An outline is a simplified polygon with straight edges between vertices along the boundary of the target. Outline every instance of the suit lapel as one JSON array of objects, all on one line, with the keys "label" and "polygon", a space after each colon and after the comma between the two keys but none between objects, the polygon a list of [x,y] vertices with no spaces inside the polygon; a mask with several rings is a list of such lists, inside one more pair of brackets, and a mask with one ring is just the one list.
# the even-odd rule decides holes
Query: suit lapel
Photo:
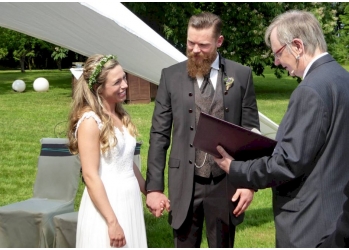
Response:
[{"label": "suit lapel", "polygon": [[[184,94],[183,99],[184,101],[185,102],[180,105],[185,105],[186,109],[187,110],[192,109],[190,110],[195,110],[195,101],[194,94],[195,96],[194,89],[194,84],[198,84],[196,83],[196,79],[193,79],[188,76],[188,74],[183,74],[182,82],[181,87],[183,88],[178,88],[178,92],[179,91]],[[186,73],[186,69],[185,67],[185,71]]]},{"label": "suit lapel", "polygon": [[321,57],[314,62],[310,68],[306,76],[307,77],[311,72],[312,71],[323,64],[326,63],[333,61],[334,61],[333,57],[330,55],[328,54],[326,55],[322,57]]},{"label": "suit lapel", "polygon": [[[220,58],[220,64],[219,64],[221,72],[221,79],[219,79],[217,83],[220,83],[222,87],[221,88],[223,99],[223,108],[225,107],[229,107],[232,100],[233,99],[229,98],[229,95],[226,95],[225,91],[225,87],[224,78],[228,77],[226,65],[225,58],[224,58],[220,55],[219,54]],[[228,113],[224,112],[224,119],[227,119],[227,114]],[[234,74],[230,74],[229,77],[234,77],[235,79],[235,75]]]}]

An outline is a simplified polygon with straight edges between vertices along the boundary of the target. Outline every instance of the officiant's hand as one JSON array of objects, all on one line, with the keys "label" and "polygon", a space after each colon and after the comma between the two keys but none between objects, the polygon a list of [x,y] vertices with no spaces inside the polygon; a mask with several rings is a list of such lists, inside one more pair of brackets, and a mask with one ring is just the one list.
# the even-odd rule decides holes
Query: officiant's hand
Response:
[{"label": "officiant's hand", "polygon": [[170,211],[170,202],[166,196],[162,192],[158,191],[152,191],[147,193],[146,201],[146,205],[149,210],[154,216],[159,217],[163,214],[164,207],[167,211]]},{"label": "officiant's hand", "polygon": [[218,164],[218,166],[222,169],[228,174],[229,174],[229,170],[231,161],[234,160],[233,157],[228,154],[221,146],[217,146],[217,149],[220,154],[221,154],[222,158],[218,158],[214,157],[214,161]]}]

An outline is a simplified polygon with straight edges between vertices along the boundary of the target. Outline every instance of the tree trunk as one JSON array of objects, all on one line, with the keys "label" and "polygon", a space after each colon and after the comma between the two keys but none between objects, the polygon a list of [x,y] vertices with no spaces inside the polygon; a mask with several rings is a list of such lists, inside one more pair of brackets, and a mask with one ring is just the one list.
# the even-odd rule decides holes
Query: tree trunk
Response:
[{"label": "tree trunk", "polygon": [[31,68],[35,69],[36,67],[35,61],[33,56],[31,59]]},{"label": "tree trunk", "polygon": [[59,59],[57,61],[57,65],[59,70],[62,71],[61,65],[61,61],[63,60]]},{"label": "tree trunk", "polygon": [[21,73],[25,73],[25,56],[21,56],[20,59]]},{"label": "tree trunk", "polygon": [[28,68],[31,72],[32,66],[29,58],[28,60]]}]

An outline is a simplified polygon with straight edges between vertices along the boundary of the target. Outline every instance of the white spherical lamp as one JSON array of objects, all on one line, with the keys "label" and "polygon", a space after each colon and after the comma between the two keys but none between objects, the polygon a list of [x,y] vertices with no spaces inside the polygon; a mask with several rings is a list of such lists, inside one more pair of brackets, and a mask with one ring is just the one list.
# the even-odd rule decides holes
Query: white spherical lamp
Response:
[{"label": "white spherical lamp", "polygon": [[48,80],[42,77],[37,78],[34,82],[33,85],[34,90],[38,92],[43,92],[48,91],[49,87],[49,83]]},{"label": "white spherical lamp", "polygon": [[23,92],[25,90],[26,86],[25,82],[22,80],[15,80],[12,85],[12,89],[17,92]]}]

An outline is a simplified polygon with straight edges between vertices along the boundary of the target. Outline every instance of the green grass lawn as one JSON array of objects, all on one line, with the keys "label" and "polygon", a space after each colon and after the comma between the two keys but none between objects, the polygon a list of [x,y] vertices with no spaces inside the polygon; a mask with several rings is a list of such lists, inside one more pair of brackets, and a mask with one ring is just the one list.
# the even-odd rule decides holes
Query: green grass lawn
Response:
[{"label": "green grass lawn", "polygon": [[[0,123],[1,130],[0,137],[0,195],[0,206],[30,198],[32,193],[36,172],[37,161],[40,150],[40,139],[44,137],[64,137],[65,127],[71,100],[71,75],[69,70],[60,71],[56,70],[28,71],[23,74],[18,71],[0,71],[0,112],[1,116]],[[274,247],[274,226],[271,205],[271,190],[258,190],[251,205],[246,213],[244,222],[237,227],[235,246],[239,248]],[[271,70],[266,70],[265,78],[254,76],[255,87],[259,111],[279,124],[286,110],[290,94],[297,85],[296,80],[286,76],[281,79],[276,79]],[[142,173],[145,177],[147,156],[147,152],[149,145],[149,133],[154,103],[140,104],[125,105],[140,133],[138,140],[143,142],[141,150],[142,168]],[[144,208],[148,242],[148,247],[174,247],[172,237],[172,231],[167,222],[167,214],[161,218],[155,218]],[[38,77],[44,77],[50,82],[50,88],[48,92],[35,92],[32,87],[33,81]],[[26,91],[22,93],[17,93],[12,90],[12,82],[17,79],[23,79],[26,83]],[[75,204],[75,209],[78,210],[83,187],[81,182]],[[208,247],[205,238],[202,243],[202,247]]]}]

